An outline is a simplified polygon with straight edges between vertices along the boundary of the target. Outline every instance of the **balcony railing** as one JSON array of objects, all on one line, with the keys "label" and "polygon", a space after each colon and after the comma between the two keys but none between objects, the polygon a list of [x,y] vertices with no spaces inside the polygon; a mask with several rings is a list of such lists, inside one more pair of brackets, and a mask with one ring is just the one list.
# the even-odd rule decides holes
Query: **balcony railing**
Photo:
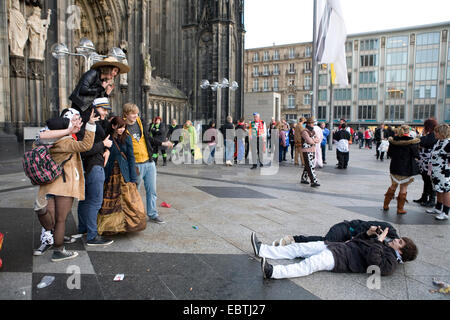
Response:
[{"label": "balcony railing", "polygon": [[259,72],[253,72],[252,75],[254,77],[259,77],[260,76]]},{"label": "balcony railing", "polygon": [[305,69],[307,68],[303,69],[303,73],[305,74],[309,74],[313,71],[310,69]]},{"label": "balcony railing", "polygon": [[280,71],[278,70],[274,71],[273,70],[273,75],[280,75]]},{"label": "balcony railing", "polygon": [[286,74],[292,74],[290,75],[295,74],[296,74],[296,70],[295,69],[293,70],[288,70],[287,69]]}]

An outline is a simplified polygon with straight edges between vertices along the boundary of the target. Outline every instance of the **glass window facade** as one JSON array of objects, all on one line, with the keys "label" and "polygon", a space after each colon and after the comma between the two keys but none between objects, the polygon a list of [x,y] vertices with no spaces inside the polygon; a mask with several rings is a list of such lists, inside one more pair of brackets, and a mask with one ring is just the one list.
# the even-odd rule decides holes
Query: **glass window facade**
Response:
[{"label": "glass window facade", "polygon": [[428,45],[439,44],[440,40],[440,32],[433,32],[429,33],[417,34],[416,45],[419,46]]},{"label": "glass window facade", "polygon": [[360,58],[360,66],[363,67],[378,66],[378,55],[376,54],[372,54],[368,55],[361,55]]},{"label": "glass window facade", "polygon": [[385,120],[390,120],[394,121],[405,120],[405,105],[386,105],[385,110]]},{"label": "glass window facade", "polygon": [[318,119],[321,120],[326,120],[327,118],[327,107],[325,106],[318,106]]},{"label": "glass window facade", "polygon": [[437,80],[438,68],[436,67],[427,67],[425,68],[417,68],[415,74],[415,80],[417,81],[436,80]]},{"label": "glass window facade", "polygon": [[327,90],[319,90],[318,93],[318,100],[321,101],[327,101]]},{"label": "glass window facade", "polygon": [[351,100],[351,89],[337,89],[335,90],[334,91],[334,100],[338,101],[347,100]]},{"label": "glass window facade", "polygon": [[374,83],[378,83],[378,72],[376,71],[370,71],[366,72],[360,72],[359,76],[359,80],[360,84],[367,84]]},{"label": "glass window facade", "polygon": [[360,88],[359,91],[359,100],[376,100],[377,98],[377,88]]},{"label": "glass window facade", "polygon": [[350,119],[351,117],[351,107],[349,106],[334,106],[334,119]]},{"label": "glass window facade", "polygon": [[447,85],[446,88],[446,98],[450,98],[450,85]]},{"label": "glass window facade", "polygon": [[358,106],[358,120],[376,120],[376,106],[374,105],[362,105]]},{"label": "glass window facade", "polygon": [[432,117],[435,117],[435,105],[433,104],[427,104],[423,105],[414,105],[413,120],[425,120]]},{"label": "glass window facade", "polygon": [[406,65],[408,61],[408,55],[406,51],[402,52],[397,52],[387,53],[386,62],[387,65]]},{"label": "glass window facade", "polygon": [[430,49],[418,49],[416,52],[416,63],[425,63],[438,62],[439,60],[439,48],[434,48]]},{"label": "glass window facade", "polygon": [[326,74],[320,74],[319,77],[319,85],[322,86],[327,86],[327,79],[328,79]]},{"label": "glass window facade", "polygon": [[407,78],[407,70],[405,69],[398,69],[394,70],[387,70],[386,73],[386,82],[406,82]]},{"label": "glass window facade", "polygon": [[370,39],[368,40],[362,40],[360,43],[360,50],[363,51],[378,50],[379,46],[379,42],[378,39]]},{"label": "glass window facade", "polygon": [[414,98],[416,99],[435,98],[437,97],[437,86],[435,85],[423,85],[415,88],[414,93]]},{"label": "glass window facade", "polygon": [[391,37],[387,38],[386,48],[390,49],[395,48],[399,48],[408,47],[408,41],[409,37],[407,36],[394,36],[396,37]]},{"label": "glass window facade", "polygon": [[406,96],[406,87],[404,86],[398,86],[390,84],[386,89],[386,99],[391,100],[404,99]]}]

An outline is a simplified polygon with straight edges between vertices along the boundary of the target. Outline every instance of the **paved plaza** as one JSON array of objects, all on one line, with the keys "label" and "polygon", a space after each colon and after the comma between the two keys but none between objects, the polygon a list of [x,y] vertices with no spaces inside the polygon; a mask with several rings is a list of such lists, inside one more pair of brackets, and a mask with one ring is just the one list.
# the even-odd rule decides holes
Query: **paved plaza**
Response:
[{"label": "paved plaza", "polygon": [[[428,291],[434,288],[432,278],[450,283],[450,223],[437,221],[412,200],[420,197],[422,185],[420,175],[409,188],[406,216],[396,215],[396,201],[392,201],[389,213],[380,210],[389,181],[389,161],[379,162],[374,156],[375,150],[359,149],[354,144],[351,148],[349,168],[345,170],[335,170],[335,151],[327,151],[328,164],[317,172],[321,186],[316,189],[299,183],[301,169],[294,166],[290,159],[279,166],[252,170],[248,164],[229,167],[221,165],[175,165],[171,163],[166,167],[158,166],[158,212],[167,223],[162,225],[149,223],[143,232],[113,236],[114,243],[107,247],[87,247],[83,238],[65,248],[79,251],[79,258],[65,262],[51,263],[49,252],[39,257],[32,257],[32,249],[39,244],[40,225],[32,210],[37,187],[33,187],[20,169],[20,159],[4,159],[0,168],[0,231],[6,235],[0,256],[3,260],[3,266],[0,270],[0,298],[17,300],[66,299],[241,300],[449,300],[450,296]],[[382,277],[379,289],[369,289],[367,285],[369,274],[340,274],[328,272],[319,272],[307,277],[281,280],[263,280],[259,260],[254,257],[249,235],[254,231],[265,244],[287,235],[324,235],[333,224],[351,219],[382,220],[392,223],[401,235],[411,237],[419,247],[419,255],[417,260],[399,266],[392,276]],[[67,234],[77,234],[76,202],[67,221]],[[73,269],[81,272],[80,288],[69,289],[67,284],[74,273]],[[57,279],[49,286],[40,290],[36,286],[45,275],[53,275]],[[123,281],[112,281],[116,274],[125,274]],[[171,208],[159,207],[162,201],[171,204]],[[143,186],[140,194],[146,199]],[[276,261],[285,264],[290,261]]]}]

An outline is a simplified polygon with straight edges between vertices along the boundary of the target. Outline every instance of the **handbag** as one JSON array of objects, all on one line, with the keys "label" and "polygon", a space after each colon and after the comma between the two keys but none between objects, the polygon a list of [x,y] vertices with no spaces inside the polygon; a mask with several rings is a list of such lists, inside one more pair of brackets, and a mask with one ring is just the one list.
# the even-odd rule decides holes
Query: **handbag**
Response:
[{"label": "handbag", "polygon": [[[125,154],[120,148],[118,144],[115,139],[114,137],[113,140],[113,141],[119,151],[124,159],[127,161],[128,161],[128,160]],[[139,173],[139,169],[136,165],[135,167],[136,173],[139,177],[140,171]]]}]

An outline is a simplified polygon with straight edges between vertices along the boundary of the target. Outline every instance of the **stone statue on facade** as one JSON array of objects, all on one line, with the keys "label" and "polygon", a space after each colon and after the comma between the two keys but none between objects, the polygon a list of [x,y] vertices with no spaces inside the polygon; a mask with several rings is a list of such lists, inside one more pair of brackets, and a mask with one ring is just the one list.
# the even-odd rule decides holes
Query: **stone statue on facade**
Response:
[{"label": "stone statue on facade", "polygon": [[144,54],[144,74],[143,85],[146,86],[150,86],[152,75],[152,71],[156,69],[155,67],[152,67],[151,62],[151,56],[148,52]]},{"label": "stone statue on facade", "polygon": [[23,57],[24,55],[23,51],[26,43],[28,39],[28,35],[27,24],[25,19],[20,10],[20,5],[19,0],[13,0],[9,12],[9,37],[10,53],[11,55]]},{"label": "stone statue on facade", "polygon": [[41,9],[37,6],[33,8],[33,13],[28,19],[27,24],[29,33],[30,47],[30,52],[29,59],[44,60],[44,54],[46,46],[47,34],[48,29],[50,24],[50,20],[51,10],[49,9],[47,13],[47,19],[41,19]]}]

